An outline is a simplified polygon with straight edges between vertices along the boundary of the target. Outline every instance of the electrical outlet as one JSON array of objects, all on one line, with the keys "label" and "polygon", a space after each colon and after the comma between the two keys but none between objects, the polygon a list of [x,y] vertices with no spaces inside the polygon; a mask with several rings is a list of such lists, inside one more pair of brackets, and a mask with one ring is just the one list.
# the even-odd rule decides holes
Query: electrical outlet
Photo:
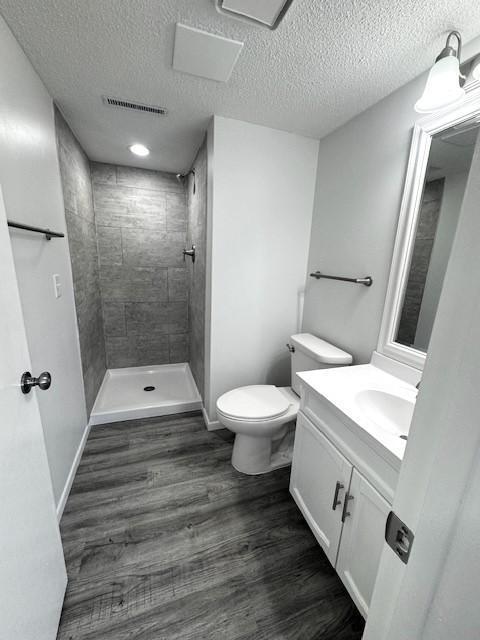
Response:
[{"label": "electrical outlet", "polygon": [[52,279],[53,277],[53,281],[55,298],[60,298],[62,295],[62,287],[59,274],[53,274]]}]

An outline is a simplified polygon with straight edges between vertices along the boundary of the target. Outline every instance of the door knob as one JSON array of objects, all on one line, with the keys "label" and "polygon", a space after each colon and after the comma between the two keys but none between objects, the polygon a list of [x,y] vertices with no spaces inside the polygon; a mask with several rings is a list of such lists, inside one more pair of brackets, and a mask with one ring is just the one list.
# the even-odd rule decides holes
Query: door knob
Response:
[{"label": "door knob", "polygon": [[42,372],[38,378],[33,377],[29,371],[22,373],[21,382],[21,389],[23,394],[28,394],[34,386],[38,386],[42,390],[47,390],[51,385],[51,374],[48,372]]}]

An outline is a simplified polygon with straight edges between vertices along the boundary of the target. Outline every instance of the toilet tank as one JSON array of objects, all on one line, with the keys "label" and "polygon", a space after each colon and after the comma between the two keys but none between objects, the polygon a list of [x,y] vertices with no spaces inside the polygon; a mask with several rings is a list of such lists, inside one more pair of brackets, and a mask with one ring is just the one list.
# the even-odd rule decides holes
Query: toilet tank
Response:
[{"label": "toilet tank", "polygon": [[346,352],[331,344],[309,333],[302,333],[291,336],[289,348],[291,353],[291,382],[293,390],[300,396],[300,381],[296,375],[298,372],[336,367],[350,365],[352,362],[352,356]]}]

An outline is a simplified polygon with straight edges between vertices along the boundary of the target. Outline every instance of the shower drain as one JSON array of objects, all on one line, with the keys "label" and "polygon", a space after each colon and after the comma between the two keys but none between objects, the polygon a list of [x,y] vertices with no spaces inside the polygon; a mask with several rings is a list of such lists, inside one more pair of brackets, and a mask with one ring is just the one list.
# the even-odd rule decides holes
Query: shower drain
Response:
[{"label": "shower drain", "polygon": [[148,391],[147,392],[155,390],[155,386],[146,386],[145,388],[144,386],[144,391]]}]

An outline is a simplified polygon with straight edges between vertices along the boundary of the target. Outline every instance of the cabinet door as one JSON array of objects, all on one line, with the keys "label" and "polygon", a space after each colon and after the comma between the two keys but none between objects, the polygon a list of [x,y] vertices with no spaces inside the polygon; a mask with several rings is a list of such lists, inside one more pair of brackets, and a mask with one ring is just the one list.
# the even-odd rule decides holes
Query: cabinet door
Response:
[{"label": "cabinet door", "polygon": [[290,492],[307,521],[315,536],[332,564],[335,565],[342,526],[341,517],[343,499],[348,488],[353,467],[336,448],[301,412],[297,421],[290,485]]},{"label": "cabinet door", "polygon": [[348,506],[346,510],[349,514],[345,519],[341,539],[337,563],[337,571],[351,596],[362,614],[366,618],[368,611],[384,542],[386,520],[391,507],[388,503],[355,468],[352,475],[349,494]]}]

